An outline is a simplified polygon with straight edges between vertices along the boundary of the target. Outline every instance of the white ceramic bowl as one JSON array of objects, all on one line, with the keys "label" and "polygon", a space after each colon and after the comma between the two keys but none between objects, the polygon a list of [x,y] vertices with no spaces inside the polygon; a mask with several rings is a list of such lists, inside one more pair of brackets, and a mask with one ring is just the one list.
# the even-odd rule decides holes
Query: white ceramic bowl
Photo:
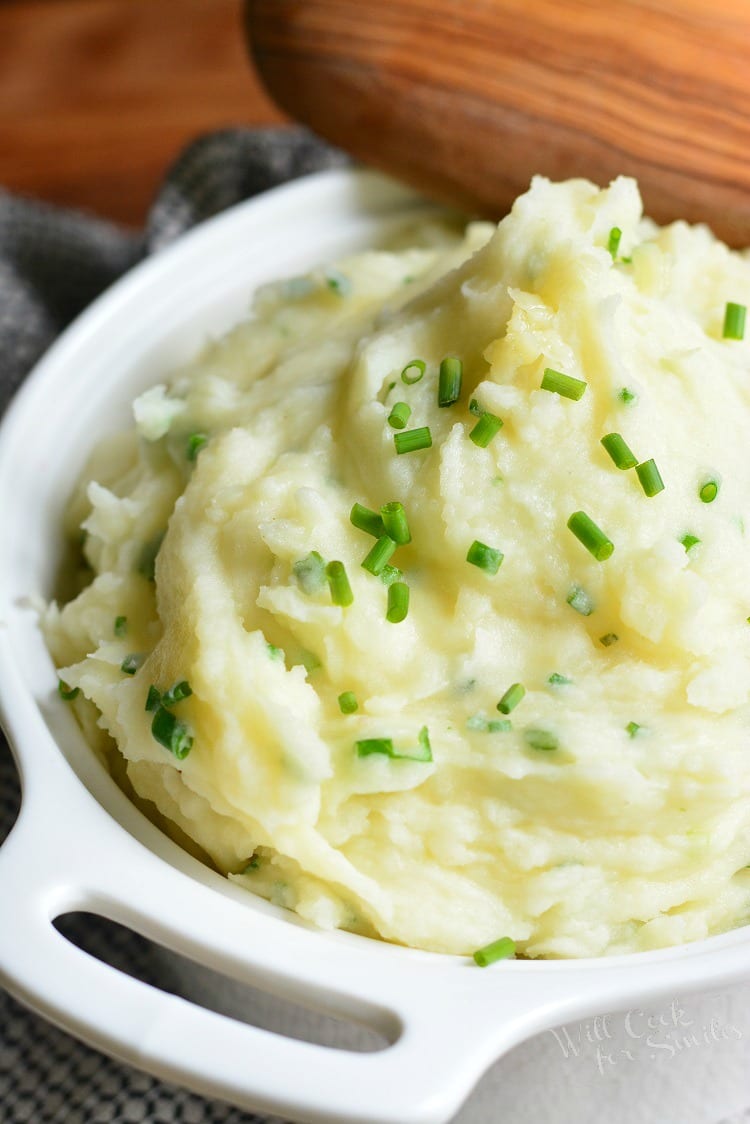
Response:
[{"label": "white ceramic bowl", "polygon": [[[565,1020],[721,985],[750,971],[750,929],[671,950],[587,961],[555,962],[506,961],[482,972],[466,959],[424,953],[341,933],[324,933],[232,885],[178,849],[131,805],[88,749],[73,718],[57,696],[55,671],[42,641],[28,597],[49,596],[59,558],[61,511],[88,452],[98,437],[124,423],[134,395],[192,354],[208,333],[220,333],[243,314],[254,286],[375,242],[427,206],[403,188],[370,174],[337,171],[310,177],[235,208],[195,231],[115,285],[60,338],[24,385],[0,427],[0,499],[4,542],[0,567],[0,692],[4,720],[22,776],[23,802],[18,822],[0,851],[0,978],[15,995],[41,1013],[101,1049],[162,1077],[243,1106],[284,1114],[299,1120],[377,1124],[441,1124],[452,1116],[486,1068],[515,1043]],[[337,1050],[252,1027],[129,978],[70,945],[52,925],[56,916],[82,909],[111,918],[225,975],[305,1006],[370,1026],[385,1035],[390,1045],[372,1053]]]}]

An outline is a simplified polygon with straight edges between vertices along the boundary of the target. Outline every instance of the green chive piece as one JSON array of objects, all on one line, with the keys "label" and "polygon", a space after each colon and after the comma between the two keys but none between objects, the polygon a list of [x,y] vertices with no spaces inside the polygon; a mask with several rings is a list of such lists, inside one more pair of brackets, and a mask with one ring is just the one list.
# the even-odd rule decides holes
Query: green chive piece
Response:
[{"label": "green chive piece", "polygon": [[345,607],[350,606],[354,599],[348,577],[343,562],[337,560],[328,563],[325,571],[333,604]]},{"label": "green chive piece", "polygon": [[[177,682],[162,695],[161,702],[162,706],[169,708],[193,694],[192,689],[187,681],[183,680]],[[280,648],[275,650],[281,652]]]},{"label": "green chive piece", "polygon": [[688,554],[692,548],[700,543],[700,538],[690,533],[688,533],[683,536],[679,540]]},{"label": "green chive piece", "polygon": [[143,547],[137,567],[138,572],[151,581],[155,581],[155,571],[156,559],[163,540],[165,533],[161,533]]},{"label": "green chive piece", "polygon": [[550,368],[545,368],[540,388],[578,402],[584,394],[587,386],[586,382]]},{"label": "green chive piece", "polygon": [[261,865],[259,856],[255,855],[254,854],[239,873],[243,875],[247,874],[258,869]]},{"label": "green chive piece", "polygon": [[524,732],[524,738],[527,744],[532,748],[543,751],[552,751],[558,748],[558,740],[556,735],[549,730],[538,728],[527,728]]},{"label": "green chive piece", "polygon": [[442,408],[451,406],[459,399],[461,392],[463,368],[461,360],[454,356],[448,356],[441,361],[439,372],[438,395],[438,406]]},{"label": "green chive piece", "polygon": [[622,230],[618,227],[612,227],[609,233],[608,242],[608,250],[614,260],[617,256],[622,235]]},{"label": "green chive piece", "polygon": [[58,679],[58,693],[61,699],[65,701],[71,701],[77,697],[80,692],[80,688],[78,687],[71,688],[66,682],[59,678]]},{"label": "green chive piece", "polygon": [[401,430],[405,428],[411,414],[411,408],[406,402],[396,402],[392,408],[387,420],[392,428]]},{"label": "green chive piece", "polygon": [[355,741],[356,756],[363,757],[380,754],[395,760],[409,760],[425,762],[432,762],[433,758],[427,726],[421,728],[418,737],[418,746],[408,753],[396,751],[391,738],[378,738]]},{"label": "green chive piece", "polygon": [[514,683],[504,694],[498,703],[496,709],[506,715],[512,712],[521,701],[526,693],[525,689],[521,683]]},{"label": "green chive piece", "polygon": [[396,549],[397,544],[387,535],[382,535],[377,541],[361,563],[362,568],[363,568],[375,576],[379,576],[384,567],[389,560]]},{"label": "green chive piece", "polygon": [[732,302],[727,302],[725,310],[725,314],[723,328],[723,337],[729,339],[738,340],[742,340],[744,337],[746,314],[746,306]]},{"label": "green chive piece", "polygon": [[147,695],[145,707],[145,712],[153,712],[161,705],[161,693],[153,683],[149,688]]},{"label": "green chive piece", "polygon": [[120,666],[122,671],[126,674],[131,676],[135,675],[142,664],[145,658],[144,654],[131,653],[123,660]]},{"label": "green chive piece", "polygon": [[424,426],[394,434],[394,443],[397,454],[403,454],[430,448],[432,445],[432,438],[429,426]]},{"label": "green chive piece", "polygon": [[508,732],[512,729],[512,723],[507,719],[488,719],[483,715],[479,714],[475,714],[468,719],[466,724],[468,729],[487,733]]},{"label": "green chive piece", "polygon": [[705,482],[701,487],[699,491],[699,499],[705,504],[712,503],[717,497],[720,486],[718,480],[712,479]]},{"label": "green chive piece", "polygon": [[113,630],[116,637],[120,638],[126,635],[127,629],[127,618],[124,616],[118,616],[115,618]]},{"label": "green chive piece", "polygon": [[189,462],[194,462],[202,448],[208,443],[208,437],[205,433],[197,432],[190,435],[187,440],[186,449],[186,455]]},{"label": "green chive piece", "polygon": [[154,713],[151,726],[152,735],[156,741],[170,751],[177,759],[182,760],[187,756],[193,745],[194,739],[187,726],[176,718],[170,711],[162,707],[158,707]]},{"label": "green chive piece", "polygon": [[469,405],[469,412],[473,415],[477,417],[481,417],[485,412],[481,406],[476,398],[471,398]]},{"label": "green chive piece", "polygon": [[353,288],[352,281],[348,276],[333,268],[328,268],[325,274],[325,281],[327,288],[339,296],[344,297],[350,295]]},{"label": "green chive piece", "polygon": [[300,589],[307,595],[315,594],[323,588],[326,579],[325,570],[326,565],[322,556],[316,551],[312,551],[307,555],[293,564],[293,572]]},{"label": "green chive piece", "polygon": [[578,585],[574,585],[570,590],[567,596],[566,601],[575,611],[584,616],[589,616],[594,610],[594,604],[592,599],[588,593]]},{"label": "green chive piece", "polygon": [[503,423],[502,419],[490,413],[483,413],[476,424],[470,432],[469,437],[476,446],[483,448],[487,447],[502,427]]},{"label": "green chive piece", "polygon": [[625,470],[636,467],[638,461],[621,435],[613,432],[606,435],[601,439],[601,444],[604,448],[617,468],[621,470]]},{"label": "green chive piece", "polygon": [[622,387],[618,393],[618,397],[620,401],[627,405],[633,403],[637,398],[637,394],[633,391],[626,387]]},{"label": "green chive piece", "polygon": [[358,702],[355,693],[351,691],[346,691],[338,695],[338,702],[341,713],[347,715],[354,713],[358,710]]},{"label": "green chive piece", "polygon": [[386,618],[390,623],[400,623],[405,619],[408,613],[410,592],[408,584],[398,581],[391,584],[388,588],[388,600]]},{"label": "green chive piece", "polygon": [[413,359],[405,366],[401,372],[401,380],[407,385],[412,385],[420,381],[425,374],[426,364],[422,359]]},{"label": "green chive piece", "polygon": [[381,518],[385,533],[398,545],[405,545],[412,541],[405,510],[403,504],[398,501],[392,501],[381,507]]},{"label": "green chive piece", "polygon": [[643,727],[634,721],[630,721],[625,728],[625,729],[629,736],[632,738],[636,737]]},{"label": "green chive piece", "polygon": [[384,585],[389,586],[398,581],[402,581],[403,577],[402,571],[399,568],[386,564],[378,576],[379,576]]},{"label": "green chive piece", "polygon": [[515,943],[511,938],[503,937],[479,949],[473,953],[473,958],[476,964],[481,967],[486,967],[500,960],[514,957],[516,949]]},{"label": "green chive piece", "polygon": [[302,648],[299,654],[299,662],[305,669],[308,674],[313,672],[322,666],[321,661],[315,653],[307,649]]},{"label": "green chive piece", "polygon": [[611,632],[604,635],[599,638],[599,643],[606,647],[610,647],[619,641],[619,636],[616,634]]},{"label": "green chive piece", "polygon": [[650,459],[637,465],[635,469],[644,492],[647,497],[652,497],[663,491],[665,486],[661,476],[654,460]]},{"label": "green chive piece", "polygon": [[390,757],[394,757],[394,751],[392,739],[388,738],[374,738],[355,741],[355,745],[357,756],[362,757],[378,754]]},{"label": "green chive piece", "polygon": [[359,503],[355,503],[352,508],[350,514],[350,522],[357,528],[377,538],[381,537],[384,533],[384,525],[381,516],[376,512]]},{"label": "green chive piece", "polygon": [[466,561],[491,575],[496,575],[505,555],[500,550],[492,548],[476,540],[470,546],[466,556]]},{"label": "green chive piece", "polygon": [[284,652],[281,648],[267,642],[266,647],[269,657],[274,660],[279,661],[284,660]]},{"label": "green chive piece", "polygon": [[555,686],[569,685],[573,682],[571,679],[559,673],[553,672],[547,679],[548,684]]},{"label": "green chive piece", "polygon": [[584,511],[577,511],[570,516],[567,526],[581,543],[597,561],[607,560],[612,554],[614,550],[614,545],[608,537],[593,521]]}]

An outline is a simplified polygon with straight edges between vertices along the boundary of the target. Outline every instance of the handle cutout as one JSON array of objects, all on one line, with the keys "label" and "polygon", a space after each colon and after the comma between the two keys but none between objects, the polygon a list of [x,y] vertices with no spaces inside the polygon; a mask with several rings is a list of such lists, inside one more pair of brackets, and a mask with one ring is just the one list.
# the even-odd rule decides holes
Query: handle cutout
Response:
[{"label": "handle cutout", "polygon": [[387,1049],[397,1037],[397,1030],[390,1037],[371,1026],[322,1013],[307,1006],[277,996],[218,972],[177,953],[125,926],[92,913],[80,911],[60,915],[54,922],[55,929],[69,942],[82,951],[115,969],[161,991],[181,997],[203,1008],[282,1036],[338,1050],[357,1053],[371,1053]]}]

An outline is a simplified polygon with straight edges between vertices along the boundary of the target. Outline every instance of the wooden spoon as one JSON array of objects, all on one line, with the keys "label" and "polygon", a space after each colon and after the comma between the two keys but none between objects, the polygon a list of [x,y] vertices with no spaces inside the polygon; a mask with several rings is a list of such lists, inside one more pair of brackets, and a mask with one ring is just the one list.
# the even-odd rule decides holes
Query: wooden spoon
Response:
[{"label": "wooden spoon", "polygon": [[621,172],[639,178],[647,212],[661,222],[677,218],[708,222],[720,236],[735,244],[750,245],[750,0],[246,0],[246,26],[252,53],[267,89],[283,109],[356,157],[416,185],[430,196],[496,217],[504,213],[536,172],[556,179],[582,175],[604,185]]}]

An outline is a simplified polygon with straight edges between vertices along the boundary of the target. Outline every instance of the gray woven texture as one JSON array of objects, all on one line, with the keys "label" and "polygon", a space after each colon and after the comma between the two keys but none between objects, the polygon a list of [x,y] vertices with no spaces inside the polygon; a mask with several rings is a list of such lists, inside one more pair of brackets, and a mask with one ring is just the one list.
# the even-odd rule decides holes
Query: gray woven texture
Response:
[{"label": "gray woven texture", "polygon": [[[0,193],[0,413],[42,352],[77,314],[135,263],[167,246],[188,229],[237,202],[298,176],[346,163],[345,158],[299,129],[258,131],[230,130],[199,139],[179,157],[157,195],[144,232],[134,233],[98,219]],[[169,1086],[100,1055],[37,1017],[0,991],[0,1124],[134,1124],[239,1124],[262,1119]],[[178,981],[165,980],[165,960],[149,943],[92,917],[66,920],[64,931],[70,939],[108,962],[148,982],[179,991]],[[20,797],[15,769],[6,743],[0,733],[0,840],[4,839],[16,818]]]}]

